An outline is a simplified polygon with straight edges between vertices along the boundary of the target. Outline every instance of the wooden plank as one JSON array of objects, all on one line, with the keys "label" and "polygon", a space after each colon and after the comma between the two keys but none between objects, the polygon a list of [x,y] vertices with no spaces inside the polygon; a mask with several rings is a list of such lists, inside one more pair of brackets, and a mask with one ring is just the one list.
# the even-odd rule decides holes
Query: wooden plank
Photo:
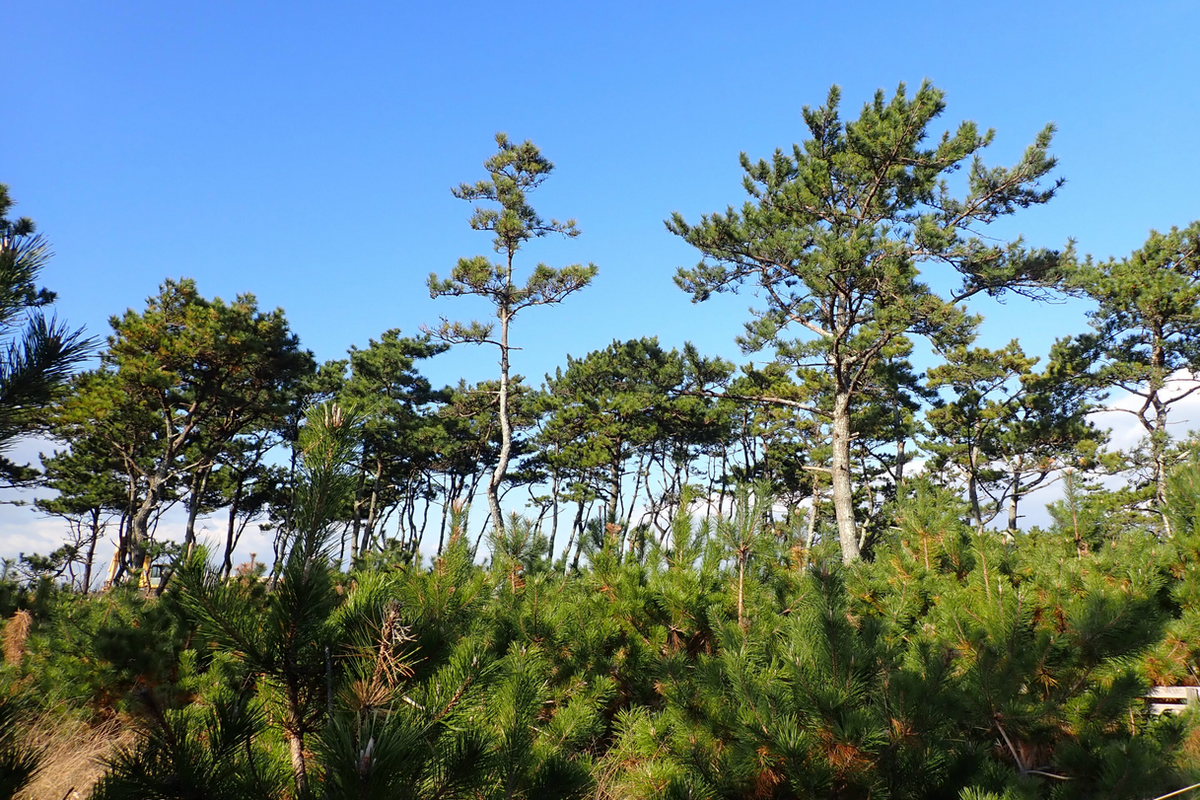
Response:
[{"label": "wooden plank", "polygon": [[1157,716],[1166,713],[1179,715],[1187,710],[1188,706],[1182,704],[1162,703],[1149,703],[1149,709],[1151,714]]},{"label": "wooden plank", "polygon": [[1150,688],[1144,699],[1149,701],[1154,700],[1166,702],[1149,702],[1149,709],[1152,714],[1159,715],[1164,713],[1179,714],[1200,702],[1200,686],[1156,686]]}]

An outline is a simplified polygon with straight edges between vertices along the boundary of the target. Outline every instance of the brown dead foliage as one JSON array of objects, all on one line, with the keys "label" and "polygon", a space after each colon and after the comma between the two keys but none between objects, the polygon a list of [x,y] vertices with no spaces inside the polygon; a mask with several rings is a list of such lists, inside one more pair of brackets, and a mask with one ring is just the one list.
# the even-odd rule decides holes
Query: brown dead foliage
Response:
[{"label": "brown dead foliage", "polygon": [[126,722],[115,718],[98,725],[92,725],[82,720],[47,714],[33,724],[29,732],[29,741],[32,746],[43,750],[41,768],[34,781],[14,798],[18,800],[82,800],[90,795],[92,788],[104,772],[103,760],[116,752],[118,748],[132,746],[136,740],[135,730]]},{"label": "brown dead foliage", "polygon": [[26,644],[33,622],[32,614],[27,610],[18,610],[12,616],[4,627],[2,637],[2,643],[3,657],[5,662],[12,665],[19,665],[23,658]]}]

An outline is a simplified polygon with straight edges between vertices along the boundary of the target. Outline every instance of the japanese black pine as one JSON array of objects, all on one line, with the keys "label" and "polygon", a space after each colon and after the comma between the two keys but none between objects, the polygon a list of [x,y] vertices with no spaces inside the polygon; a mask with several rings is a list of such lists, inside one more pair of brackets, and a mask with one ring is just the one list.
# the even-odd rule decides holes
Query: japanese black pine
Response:
[{"label": "japanese black pine", "polygon": [[471,295],[484,298],[495,307],[496,323],[442,321],[435,334],[450,343],[492,344],[498,348],[500,372],[498,392],[501,445],[498,461],[485,489],[494,528],[504,525],[499,503],[499,488],[507,471],[512,449],[512,426],[509,410],[511,346],[510,323],[521,310],[534,306],[556,304],[589,284],[598,269],[593,265],[576,264],[557,269],[539,263],[522,284],[514,277],[514,258],[527,241],[556,233],[572,238],[579,234],[575,221],[543,220],[528,203],[527,193],[537,188],[554,168],[531,141],[515,144],[503,133],[496,134],[498,152],[483,163],[490,179],[460,186],[452,191],[461,200],[494,202],[500,209],[477,207],[469,222],[473,229],[494,233],[493,245],[501,260],[494,261],[484,255],[460,259],[447,278],[442,279],[431,273],[428,283],[431,297]]},{"label": "japanese black pine", "polygon": [[[1048,153],[1053,127],[1047,126],[1012,168],[986,168],[978,155],[993,141],[993,131],[981,132],[973,122],[962,122],[954,132],[931,137],[931,126],[944,110],[944,93],[926,81],[911,97],[902,84],[889,100],[881,90],[853,122],[839,117],[840,91],[834,86],[824,107],[803,109],[810,139],[756,163],[741,155],[749,201],[689,224],[678,212],[666,223],[669,230],[700,250],[704,258],[696,268],[679,270],[675,281],[697,301],[748,287],[765,303],[754,315],[741,342],[746,351],[782,346],[828,372],[832,395],[830,409],[832,492],[843,559],[854,560],[859,552],[851,473],[852,411],[856,398],[868,391],[878,362],[896,341],[911,334],[925,336],[941,349],[969,341],[976,321],[959,303],[976,293],[1035,292],[1056,275],[1057,253],[1027,250],[1020,239],[1006,243],[981,233],[993,220],[1050,200],[1061,182],[1047,179],[1056,163]],[[950,179],[965,166],[965,192],[957,195]],[[926,281],[936,277],[938,287],[960,279],[958,288],[945,294]],[[799,342],[784,339],[795,331],[804,336]]]}]

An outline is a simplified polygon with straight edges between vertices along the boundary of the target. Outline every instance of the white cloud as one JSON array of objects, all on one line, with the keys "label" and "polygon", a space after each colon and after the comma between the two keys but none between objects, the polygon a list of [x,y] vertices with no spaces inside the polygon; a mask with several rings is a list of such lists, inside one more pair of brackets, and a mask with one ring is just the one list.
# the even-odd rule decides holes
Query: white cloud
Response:
[{"label": "white cloud", "polygon": [[[1128,450],[1136,446],[1146,433],[1135,412],[1143,405],[1144,399],[1131,393],[1122,392],[1114,394],[1105,404],[1105,410],[1092,416],[1098,427],[1111,429],[1110,448],[1120,450]],[[1178,438],[1185,436],[1200,419],[1200,381],[1184,370],[1170,377],[1163,392],[1163,398],[1172,403],[1168,416],[1168,428],[1172,436]]]},{"label": "white cloud", "polygon": [[[1129,451],[1139,446],[1147,434],[1135,413],[1144,401],[1142,397],[1126,392],[1114,392],[1104,404],[1104,409],[1093,414],[1091,418],[1098,428],[1109,430],[1108,448],[1112,450]],[[1184,370],[1171,376],[1164,392],[1165,398],[1173,403],[1168,410],[1168,430],[1174,438],[1183,438],[1200,422],[1200,381]],[[1061,482],[1055,482],[1027,496],[1022,505],[1022,527],[1047,526],[1052,522],[1045,506],[1063,497]]]}]

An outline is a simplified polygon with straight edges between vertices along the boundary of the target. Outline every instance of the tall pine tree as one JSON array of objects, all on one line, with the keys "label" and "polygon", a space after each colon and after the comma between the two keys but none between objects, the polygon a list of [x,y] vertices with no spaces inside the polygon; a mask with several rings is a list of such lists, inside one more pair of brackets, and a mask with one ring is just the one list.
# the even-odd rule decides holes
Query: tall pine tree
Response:
[{"label": "tall pine tree", "polygon": [[571,238],[580,234],[574,221],[543,220],[527,202],[527,193],[537,188],[554,168],[531,141],[515,144],[503,132],[496,135],[498,152],[483,163],[490,179],[461,185],[452,192],[462,200],[498,203],[500,209],[477,207],[469,222],[473,229],[494,233],[493,246],[502,259],[496,262],[485,256],[460,259],[447,278],[441,279],[431,273],[428,283],[431,297],[471,295],[484,298],[495,307],[496,323],[442,321],[435,333],[446,342],[492,344],[499,349],[498,413],[501,431],[500,456],[485,488],[493,525],[498,530],[504,525],[499,503],[499,488],[507,471],[512,451],[512,425],[509,409],[511,355],[510,326],[517,313],[529,307],[559,303],[569,295],[587,286],[598,271],[594,265],[576,264],[557,269],[539,263],[522,284],[514,276],[514,258],[527,241],[557,233]]},{"label": "tall pine tree", "polygon": [[[975,321],[959,303],[978,292],[1035,291],[1056,274],[1057,254],[1025,249],[1020,240],[1002,244],[980,234],[988,224],[1021,208],[1044,203],[1054,195],[1058,182],[1042,185],[1056,164],[1048,153],[1053,127],[1046,127],[1013,168],[986,168],[978,155],[993,141],[993,131],[982,132],[970,121],[930,142],[930,126],[944,109],[944,94],[926,81],[910,99],[902,84],[890,101],[881,90],[853,122],[839,118],[840,91],[834,86],[824,106],[802,112],[811,138],[756,164],[743,153],[744,187],[751,198],[740,208],[704,216],[698,224],[690,224],[676,212],[666,227],[702,252],[704,259],[696,268],[679,270],[675,281],[697,301],[750,286],[766,303],[749,324],[741,343],[746,351],[782,346],[828,372],[831,386],[830,407],[832,494],[843,558],[852,561],[860,553],[851,475],[852,410],[856,399],[868,391],[878,363],[895,341],[911,333],[927,337],[941,348],[969,341]],[[945,271],[962,279],[960,287],[944,297],[923,280],[921,267]],[[957,198],[945,179],[967,164],[966,195]],[[784,337],[796,329],[808,332],[804,340],[790,343]]]}]

